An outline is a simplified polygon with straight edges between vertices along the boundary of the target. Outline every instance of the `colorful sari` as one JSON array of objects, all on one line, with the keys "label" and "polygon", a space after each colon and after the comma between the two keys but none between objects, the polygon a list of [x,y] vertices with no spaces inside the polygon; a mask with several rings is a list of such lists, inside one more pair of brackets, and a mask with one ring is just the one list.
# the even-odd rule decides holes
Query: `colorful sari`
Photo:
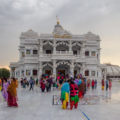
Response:
[{"label": "colorful sari", "polygon": [[3,85],[3,89],[2,94],[5,100],[7,101],[8,97],[7,89],[9,85],[9,83],[7,82],[5,83],[4,81]]},{"label": "colorful sari", "polygon": [[0,78],[0,92],[2,89],[2,80]]},{"label": "colorful sari", "polygon": [[16,80],[15,81],[11,81],[13,82],[9,85],[8,90],[8,98],[7,102],[8,106],[13,107],[11,106],[18,107],[17,100],[18,102],[17,94],[17,90],[16,89],[18,86]]}]

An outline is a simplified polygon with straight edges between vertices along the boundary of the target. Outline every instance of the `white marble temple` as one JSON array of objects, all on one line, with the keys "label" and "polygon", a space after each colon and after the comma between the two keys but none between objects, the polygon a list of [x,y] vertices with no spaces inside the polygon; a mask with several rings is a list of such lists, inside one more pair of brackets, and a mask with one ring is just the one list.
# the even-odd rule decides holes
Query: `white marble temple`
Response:
[{"label": "white marble temple", "polygon": [[120,118],[119,113],[120,109],[119,104],[120,106],[120,83],[118,82],[114,82],[111,91],[103,91],[102,92],[100,83],[98,83],[98,87],[95,91],[91,89],[87,91],[86,96],[89,95],[104,95],[110,98],[111,100],[111,102],[101,101],[100,104],[88,105],[78,105],[78,109],[69,110],[65,110],[61,109],[61,105],[52,105],[52,99],[53,95],[60,95],[60,91],[53,91],[49,93],[41,93],[40,88],[35,86],[34,91],[30,91],[30,93],[28,88],[26,88],[24,89],[19,86],[18,91],[18,99],[19,99],[18,103],[19,107],[17,108],[11,108],[7,107],[7,103],[4,101],[3,100],[2,94],[0,92],[0,120],[44,120],[78,120],[76,119],[83,120],[88,120],[82,112],[84,112],[89,119],[92,120],[119,120]]}]

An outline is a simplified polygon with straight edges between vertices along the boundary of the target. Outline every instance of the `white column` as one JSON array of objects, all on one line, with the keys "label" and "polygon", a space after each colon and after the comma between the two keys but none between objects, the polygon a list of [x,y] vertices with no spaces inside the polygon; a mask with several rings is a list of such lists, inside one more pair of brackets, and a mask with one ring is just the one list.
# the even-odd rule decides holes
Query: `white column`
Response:
[{"label": "white column", "polygon": [[53,54],[56,54],[56,45],[54,45],[53,48]]},{"label": "white column", "polygon": [[72,54],[73,54],[72,49],[72,41],[70,39],[69,46],[69,53]]},{"label": "white column", "polygon": [[85,48],[84,44],[81,48],[80,54],[82,58],[85,58]]},{"label": "white column", "polygon": [[38,70],[39,74],[38,72],[38,78],[40,78],[42,74],[42,61],[40,61],[39,64],[39,72]]},{"label": "white column", "polygon": [[74,60],[71,60],[71,64],[70,69],[71,73],[73,76],[74,78]]},{"label": "white column", "polygon": [[104,80],[106,80],[106,68],[104,71]]},{"label": "white column", "polygon": [[80,74],[83,74],[83,67],[81,67],[80,70]]},{"label": "white column", "polygon": [[[83,71],[82,69],[82,75],[85,76],[85,63],[83,63],[82,67]],[[90,75],[90,72],[89,73]]]},{"label": "white column", "polygon": [[92,56],[92,51],[89,51],[89,56]]},{"label": "white column", "polygon": [[42,57],[43,55],[43,42],[44,41],[40,40],[40,45],[39,56]]},{"label": "white column", "polygon": [[55,75],[55,80],[56,78],[56,60],[53,60],[53,75]]},{"label": "white column", "polygon": [[54,40],[53,47],[53,54],[56,54],[56,40]]}]

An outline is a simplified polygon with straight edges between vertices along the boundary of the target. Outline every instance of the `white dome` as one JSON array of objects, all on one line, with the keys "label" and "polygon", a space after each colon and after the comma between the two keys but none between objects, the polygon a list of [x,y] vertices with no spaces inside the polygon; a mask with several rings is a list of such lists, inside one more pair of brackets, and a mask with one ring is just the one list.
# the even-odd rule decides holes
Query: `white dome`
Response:
[{"label": "white dome", "polygon": [[31,30],[27,30],[29,31],[23,33],[22,31],[20,38],[29,39],[38,39],[38,33],[33,31],[34,30],[29,29]]},{"label": "white dome", "polygon": [[107,66],[107,75],[110,76],[120,76],[120,66],[108,64],[106,64]]}]

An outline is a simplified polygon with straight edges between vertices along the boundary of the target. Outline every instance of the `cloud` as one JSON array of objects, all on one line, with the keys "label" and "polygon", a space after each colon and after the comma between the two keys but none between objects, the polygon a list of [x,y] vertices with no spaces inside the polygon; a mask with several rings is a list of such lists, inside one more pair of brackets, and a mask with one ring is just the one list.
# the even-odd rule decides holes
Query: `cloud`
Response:
[{"label": "cloud", "polygon": [[[18,49],[19,43],[19,37],[21,33],[26,31],[31,28],[32,29],[39,34],[42,33],[52,33],[54,26],[56,23],[56,15],[60,16],[59,17],[60,23],[63,27],[64,28],[74,34],[84,34],[88,32],[89,30],[94,33],[100,35],[102,41],[101,42],[101,62],[106,61],[107,57],[108,58],[115,64],[115,63],[120,65],[119,61],[120,57],[120,55],[118,52],[120,49],[118,45],[119,43],[120,37],[119,33],[120,29],[119,30],[120,22],[120,15],[119,17],[120,11],[120,1],[118,0],[103,0],[99,1],[93,0],[59,0],[4,0],[0,0],[0,37],[1,35],[0,42],[0,60],[1,58],[0,66],[4,66],[9,65],[10,62],[18,61],[19,59],[19,53]],[[117,59],[112,59],[115,54]]]}]

